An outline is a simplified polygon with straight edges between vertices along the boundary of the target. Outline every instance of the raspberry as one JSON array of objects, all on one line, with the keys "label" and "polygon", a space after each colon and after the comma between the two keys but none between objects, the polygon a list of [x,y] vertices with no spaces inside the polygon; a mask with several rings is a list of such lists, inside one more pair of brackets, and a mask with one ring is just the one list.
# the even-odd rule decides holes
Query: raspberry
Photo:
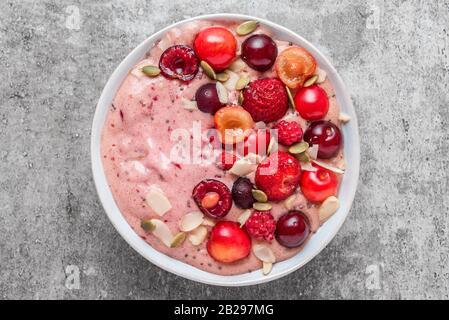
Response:
[{"label": "raspberry", "polygon": [[281,201],[286,199],[293,194],[299,185],[301,176],[301,169],[299,161],[291,155],[285,152],[278,152],[271,155],[262,162],[258,167],[256,171],[255,181],[258,189],[264,191],[270,201]]},{"label": "raspberry", "polygon": [[[231,192],[227,186],[221,182],[213,179],[208,179],[201,182],[195,187],[192,193],[192,197],[201,211],[205,214],[213,218],[224,218],[228,214],[231,209],[232,205],[232,197]],[[208,207],[204,207],[203,199],[211,194],[216,193],[219,197],[214,206]]]},{"label": "raspberry", "polygon": [[265,212],[255,211],[247,221],[245,224],[245,228],[250,235],[256,239],[262,240],[264,239],[271,242],[274,238],[274,233],[276,229],[276,222],[270,211]]},{"label": "raspberry", "polygon": [[296,143],[301,141],[303,137],[303,131],[299,124],[295,122],[288,122],[283,120],[278,123],[273,129],[277,129],[278,131],[278,142],[283,145],[286,146],[290,146]]},{"label": "raspberry", "polygon": [[243,93],[243,106],[251,115],[254,121],[258,122],[262,121],[267,123],[276,121],[282,118],[288,110],[288,99],[285,87],[279,79],[273,78],[265,78],[263,79],[256,80],[250,83]]},{"label": "raspberry", "polygon": [[199,62],[192,48],[184,45],[175,45],[165,50],[161,56],[159,63],[159,67],[163,75],[168,78],[174,79],[178,79],[184,81],[189,81],[193,79],[197,73],[199,69]]}]

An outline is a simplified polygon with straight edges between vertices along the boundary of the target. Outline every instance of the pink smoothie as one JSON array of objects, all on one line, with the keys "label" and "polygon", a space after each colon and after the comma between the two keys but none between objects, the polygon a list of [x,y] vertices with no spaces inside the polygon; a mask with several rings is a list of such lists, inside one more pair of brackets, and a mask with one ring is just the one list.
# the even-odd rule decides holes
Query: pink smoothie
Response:
[{"label": "pink smoothie", "polygon": [[[188,83],[167,79],[162,76],[151,78],[141,74],[139,67],[146,65],[158,65],[160,56],[165,49],[176,44],[184,44],[192,46],[195,34],[201,29],[213,23],[202,21],[188,24],[179,29],[172,29],[149,50],[147,57],[134,68],[124,80],[112,104],[102,132],[101,150],[106,176],[115,200],[122,214],[136,233],[158,251],[203,270],[222,275],[232,275],[255,271],[261,268],[261,262],[251,253],[249,257],[234,264],[224,264],[216,262],[208,253],[206,249],[207,238],[200,246],[194,246],[187,240],[178,248],[168,248],[160,240],[144,231],[140,225],[142,219],[162,219],[175,235],[179,230],[178,224],[182,216],[198,209],[192,198],[192,191],[199,182],[205,179],[216,179],[222,181],[231,189],[236,177],[220,169],[213,164],[181,164],[172,162],[170,156],[174,142],[170,140],[171,132],[180,128],[192,131],[193,121],[201,121],[202,131],[213,127],[213,117],[198,110],[186,110],[186,106],[194,97],[196,91],[201,85],[211,80],[200,70],[194,80]],[[159,187],[170,201],[173,208],[161,218],[145,203],[145,196],[153,185]],[[309,202],[298,192],[295,208],[303,211],[308,216],[314,233],[320,226],[317,207]],[[326,118],[339,125],[339,109],[331,83],[327,80],[321,85],[329,96],[330,110]],[[288,249],[281,246],[274,240],[270,245],[278,262],[287,259],[298,253],[302,248]],[[245,66],[243,71],[253,79],[274,76],[274,70],[261,74]],[[282,203],[274,204],[272,214],[276,219],[287,211]],[[295,113],[290,111],[285,117],[299,122],[305,131],[308,124]],[[244,211],[234,206],[226,219],[234,221]],[[344,166],[344,157],[340,154],[328,163],[340,168]],[[290,44],[283,41],[277,41],[279,53]],[[230,103],[236,103],[238,95],[234,92],[230,92]],[[259,27],[257,33],[272,34],[269,30]],[[236,25],[221,24],[235,31]],[[236,37],[240,43],[246,38]],[[221,25],[215,21],[213,25]]]}]

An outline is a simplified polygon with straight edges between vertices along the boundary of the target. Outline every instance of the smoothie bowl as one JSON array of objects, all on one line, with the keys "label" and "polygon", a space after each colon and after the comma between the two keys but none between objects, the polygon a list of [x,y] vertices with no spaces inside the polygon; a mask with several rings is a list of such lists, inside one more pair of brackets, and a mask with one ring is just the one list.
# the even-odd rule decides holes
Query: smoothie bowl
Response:
[{"label": "smoothie bowl", "polygon": [[175,274],[204,283],[232,286],[257,284],[278,278],[303,266],[322,250],[337,233],[349,212],[356,189],[359,166],[359,145],[357,123],[354,111],[341,79],[326,58],[309,43],[289,30],[264,20],[248,16],[224,14],[198,17],[175,24],[148,38],[125,59],[110,78],[99,101],[93,124],[91,149],[94,179],[102,203],[111,222],[130,245],[151,262]]}]

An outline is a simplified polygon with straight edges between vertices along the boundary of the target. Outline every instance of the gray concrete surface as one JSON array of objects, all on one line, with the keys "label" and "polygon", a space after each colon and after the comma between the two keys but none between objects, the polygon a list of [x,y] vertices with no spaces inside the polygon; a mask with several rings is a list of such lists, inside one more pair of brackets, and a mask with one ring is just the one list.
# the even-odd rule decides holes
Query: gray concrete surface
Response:
[{"label": "gray concrete surface", "polygon": [[[201,1],[134,0],[130,1],[8,1],[0,1],[0,298],[39,299],[51,298],[104,299],[198,298],[331,299],[449,298],[449,222],[448,218],[449,200],[449,93],[449,60],[448,55],[449,1],[348,1],[292,1],[249,0]],[[315,259],[301,270],[276,282],[249,288],[216,288],[182,279],[159,269],[134,252],[116,232],[105,215],[97,197],[91,177],[89,147],[91,123],[98,98],[108,77],[128,52],[153,32],[185,17],[218,12],[246,13],[267,18],[294,30],[313,42],[329,56],[350,88],[359,119],[362,144],[361,179],[351,216],[333,242]]]}]

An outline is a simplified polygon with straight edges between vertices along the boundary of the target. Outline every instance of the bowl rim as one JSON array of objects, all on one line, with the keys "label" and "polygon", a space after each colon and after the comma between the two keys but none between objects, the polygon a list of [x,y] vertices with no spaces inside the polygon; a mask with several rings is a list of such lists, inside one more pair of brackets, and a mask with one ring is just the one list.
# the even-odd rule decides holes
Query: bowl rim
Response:
[{"label": "bowl rim", "polygon": [[[130,246],[147,260],[160,268],[184,278],[201,283],[218,286],[237,287],[255,285],[269,282],[283,277],[301,268],[317,256],[334,238],[339,231],[349,215],[355,196],[359,177],[360,163],[360,141],[357,117],[348,91],[342,79],[329,59],[317,48],[311,43],[293,31],[263,18],[248,15],[229,13],[218,13],[201,15],[182,20],[165,27],[146,38],[124,58],[109,78],[103,90],[95,110],[91,132],[91,143],[90,147],[92,172],[97,193],[104,210],[116,230]],[[253,279],[235,279],[244,277],[252,273],[234,276],[221,276],[198,269],[181,261],[169,257],[154,249],[138,236],[125,220],[115,203],[105,176],[101,158],[101,134],[105,119],[102,119],[102,109],[110,105],[109,92],[114,91],[114,96],[130,69],[129,62],[136,53],[140,51],[159,38],[172,28],[197,20],[256,20],[277,32],[286,34],[290,37],[298,39],[301,44],[312,51],[325,63],[332,74],[333,78],[332,84],[335,90],[336,81],[340,89],[337,98],[341,107],[343,102],[351,119],[351,142],[352,156],[351,169],[351,189],[346,193],[348,198],[345,204],[345,209],[341,208],[338,220],[316,249],[300,262],[277,272],[273,269],[272,273],[266,276],[261,274]],[[292,260],[302,252],[284,261],[283,263]],[[145,243],[151,250],[143,247],[141,242]],[[344,150],[346,159],[346,152],[347,148],[345,143]],[[121,217],[116,216],[114,210],[118,212]],[[149,251],[153,251],[150,256]]]}]

